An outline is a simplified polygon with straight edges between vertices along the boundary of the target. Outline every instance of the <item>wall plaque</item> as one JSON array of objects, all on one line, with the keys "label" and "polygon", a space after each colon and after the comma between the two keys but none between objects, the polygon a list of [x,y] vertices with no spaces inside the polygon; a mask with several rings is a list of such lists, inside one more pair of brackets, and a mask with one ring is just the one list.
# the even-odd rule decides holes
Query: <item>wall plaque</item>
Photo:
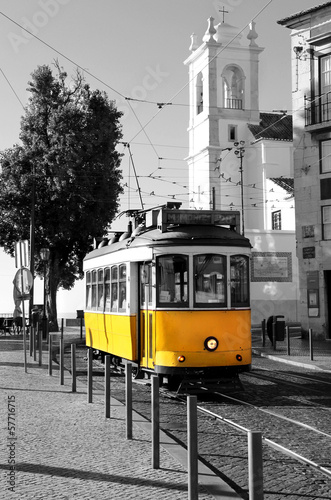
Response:
[{"label": "wall plaque", "polygon": [[263,282],[267,281],[286,282],[292,282],[292,254],[289,252],[252,252],[251,280],[253,282]]},{"label": "wall plaque", "polygon": [[303,250],[303,259],[308,259],[315,258],[315,247],[304,247]]}]

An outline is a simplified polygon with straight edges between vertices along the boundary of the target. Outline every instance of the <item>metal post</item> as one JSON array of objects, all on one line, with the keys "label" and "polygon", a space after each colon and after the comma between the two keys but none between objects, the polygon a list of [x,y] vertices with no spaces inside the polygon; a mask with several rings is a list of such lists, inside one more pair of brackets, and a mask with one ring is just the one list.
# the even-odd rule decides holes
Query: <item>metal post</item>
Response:
[{"label": "metal post", "polygon": [[198,500],[198,446],[197,423],[197,396],[187,396],[187,411],[188,429],[187,428],[188,435],[188,496],[189,500]]},{"label": "metal post", "polygon": [[125,376],[126,383],[126,425],[127,439],[132,439],[132,365],[131,363],[127,363],[125,369],[126,378]]},{"label": "metal post", "polygon": [[83,318],[80,318],[80,339],[82,339],[83,322]]},{"label": "metal post", "polygon": [[48,353],[48,372],[49,376],[52,376],[52,335],[49,335]]},{"label": "metal post", "polygon": [[159,408],[159,379],[157,375],[152,376],[152,466],[154,469],[158,469],[160,464],[160,448],[159,413],[160,415]]},{"label": "metal post", "polygon": [[105,418],[110,418],[110,355],[106,355],[105,358]]},{"label": "metal post", "polygon": [[276,323],[275,320],[272,324],[272,332],[273,344],[273,348],[276,352]]},{"label": "metal post", "polygon": [[310,356],[310,360],[313,361],[313,339],[312,330],[310,327],[308,332],[309,334],[309,340]]},{"label": "metal post", "polygon": [[290,331],[289,326],[286,326],[286,330],[287,344],[287,355],[290,356]]},{"label": "metal post", "polygon": [[261,323],[261,327],[262,343],[262,347],[265,347],[265,335],[266,321],[264,318]]},{"label": "metal post", "polygon": [[92,395],[93,390],[92,392],[93,387],[92,386],[93,381],[92,374],[93,376],[92,369],[92,354],[93,356],[92,348],[88,348],[88,403],[92,403],[93,396]]},{"label": "metal post", "polygon": [[249,482],[249,500],[263,500],[263,470],[262,447],[262,436],[261,432],[257,431],[248,431],[248,460]]},{"label": "metal post", "polygon": [[38,340],[39,323],[38,321],[35,328],[34,326],[34,340],[33,338],[34,345],[34,349],[33,347],[34,353],[34,361],[36,361],[37,342]]},{"label": "metal post", "polygon": [[38,333],[39,341],[39,366],[42,366],[42,331],[41,329]]},{"label": "metal post", "polygon": [[72,392],[76,392],[76,344],[72,343],[71,346],[71,363],[72,381]]},{"label": "metal post", "polygon": [[35,348],[35,327],[31,325],[30,340],[30,346],[31,344],[30,351],[30,355],[33,356],[34,356]]},{"label": "metal post", "polygon": [[29,352],[31,358],[33,354],[33,327],[31,323],[30,322],[29,333]]},{"label": "metal post", "polygon": [[64,385],[64,340],[62,335],[61,334],[60,341],[60,385]]}]

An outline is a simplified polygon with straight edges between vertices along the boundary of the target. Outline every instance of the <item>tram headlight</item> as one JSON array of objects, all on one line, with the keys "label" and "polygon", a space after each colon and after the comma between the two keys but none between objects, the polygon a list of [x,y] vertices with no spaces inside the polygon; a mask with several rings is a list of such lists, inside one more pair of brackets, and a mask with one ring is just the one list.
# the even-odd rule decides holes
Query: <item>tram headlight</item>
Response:
[{"label": "tram headlight", "polygon": [[180,362],[181,363],[185,361],[185,356],[181,355],[178,357],[178,362]]},{"label": "tram headlight", "polygon": [[219,344],[217,339],[214,337],[209,337],[205,339],[204,345],[206,350],[210,351],[214,351],[217,349],[218,345]]}]

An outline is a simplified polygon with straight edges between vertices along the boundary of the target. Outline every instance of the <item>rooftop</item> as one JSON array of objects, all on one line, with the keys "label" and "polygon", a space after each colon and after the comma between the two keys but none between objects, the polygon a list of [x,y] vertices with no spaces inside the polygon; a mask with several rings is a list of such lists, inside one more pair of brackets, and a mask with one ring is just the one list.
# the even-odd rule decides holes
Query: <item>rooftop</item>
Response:
[{"label": "rooftop", "polygon": [[291,115],[272,113],[260,113],[260,121],[259,125],[248,124],[248,128],[254,136],[256,140],[267,139],[277,140],[282,141],[293,141],[292,117]]},{"label": "rooftop", "polygon": [[330,2],[325,2],[309,9],[302,11],[287,17],[276,22],[279,23],[277,24],[283,25],[287,24],[287,22],[295,19],[298,17],[317,11],[326,7],[331,6],[331,2],[329,1]]}]

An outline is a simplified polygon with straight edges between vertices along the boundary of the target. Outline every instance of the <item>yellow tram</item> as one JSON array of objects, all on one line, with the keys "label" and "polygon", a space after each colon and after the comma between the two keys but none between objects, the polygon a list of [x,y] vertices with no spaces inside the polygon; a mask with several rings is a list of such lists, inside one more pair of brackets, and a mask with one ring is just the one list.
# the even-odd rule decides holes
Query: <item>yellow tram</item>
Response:
[{"label": "yellow tram", "polygon": [[237,231],[241,220],[238,212],[184,210],[175,205],[168,204],[148,211],[135,213],[137,228],[121,235],[118,241],[104,241],[83,260],[86,283],[85,324],[86,332],[86,345],[101,352],[111,354],[113,363],[120,365],[129,360],[138,372],[153,372],[168,378],[217,378],[249,369],[251,364],[251,330],[249,285],[250,241]]}]

